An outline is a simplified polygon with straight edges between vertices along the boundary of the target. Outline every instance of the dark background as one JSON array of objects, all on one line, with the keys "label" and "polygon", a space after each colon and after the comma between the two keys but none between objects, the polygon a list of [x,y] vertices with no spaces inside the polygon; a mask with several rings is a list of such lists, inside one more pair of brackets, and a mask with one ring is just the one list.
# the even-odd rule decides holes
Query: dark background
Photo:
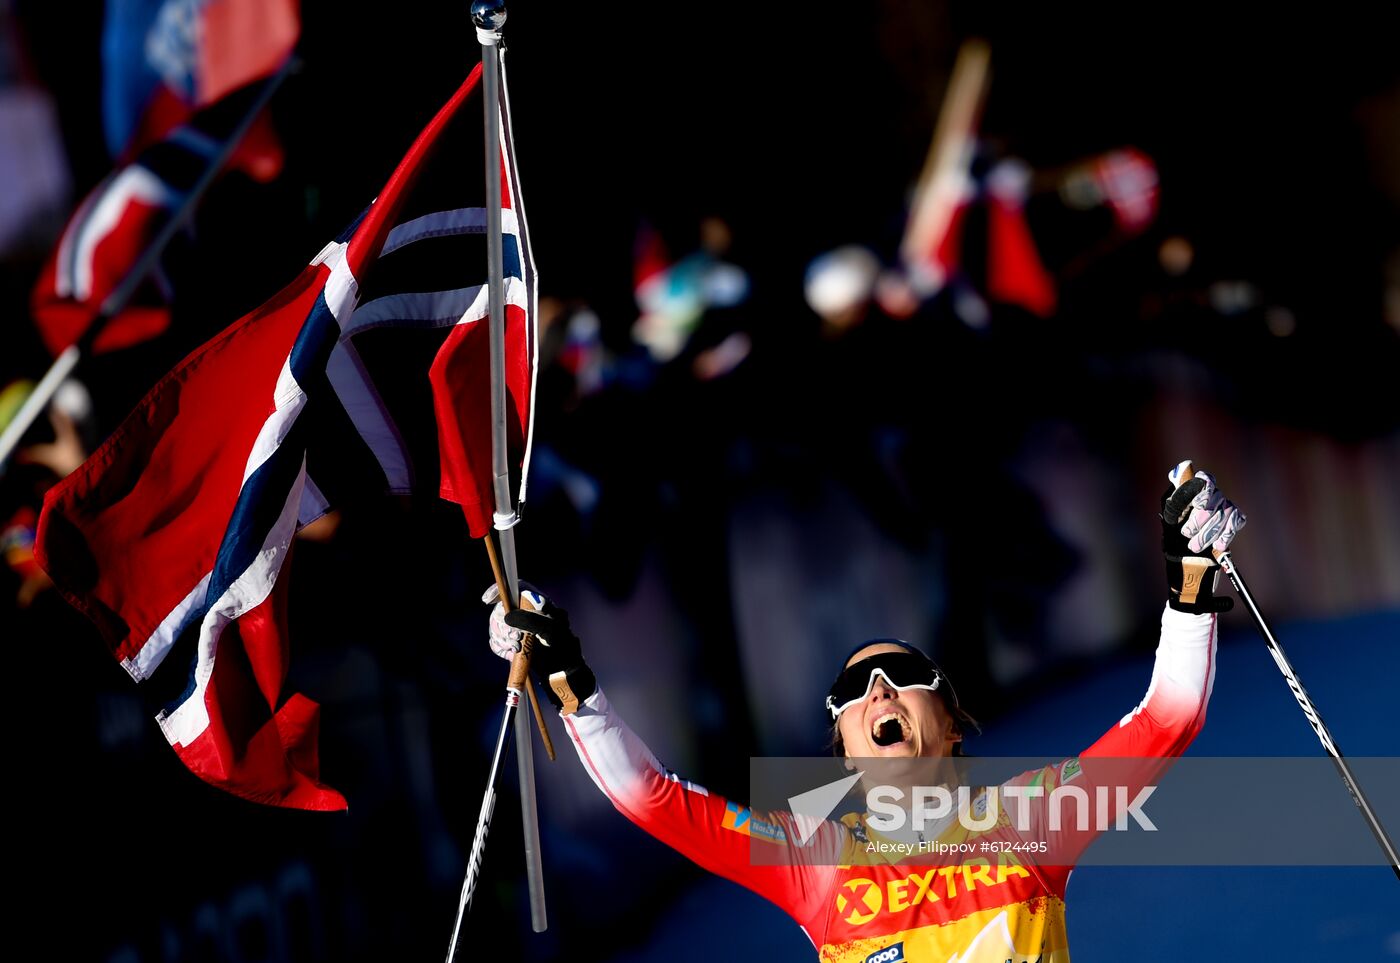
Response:
[{"label": "dark background", "polygon": [[[1167,467],[1191,455],[1250,513],[1237,557],[1347,751],[1400,756],[1390,711],[1400,590],[1400,413],[1395,402],[1400,290],[1400,78],[1384,13],[1343,4],[1290,15],[1190,7],[1032,12],[959,3],[835,5],[532,4],[519,0],[506,29],[517,148],[543,294],[597,311],[616,377],[587,396],[556,368],[542,373],[536,475],[519,542],[523,573],[569,609],[610,699],[667,764],[714,790],[743,797],[750,755],[823,751],[822,696],[840,656],[859,638],[895,634],[929,647],[988,731],[977,753],[1076,752],[1139,701],[1163,595],[1153,513]],[[184,771],[87,625],[50,593],[22,612],[5,581],[0,626],[11,657],[12,794],[23,810],[11,843],[44,946],[102,961],[432,959],[445,946],[496,725],[503,667],[484,647],[486,564],[449,505],[357,505],[329,543],[300,543],[293,572],[293,688],[322,702],[322,773],[351,799],[348,815],[272,812],[217,793]],[[173,362],[279,288],[372,198],[415,134],[479,57],[465,6],[404,2],[374,9],[307,3],[299,53],[306,65],[273,104],[289,167],[272,186],[226,177],[200,208],[169,335],[96,362],[82,373],[108,430]],[[1031,229],[1059,285],[1060,310],[1048,321],[996,306],[987,329],[970,330],[941,298],[904,322],[877,314],[842,336],[824,331],[801,297],[805,265],[837,244],[864,243],[891,262],[959,42],[975,34],[991,42],[994,75],[981,131],[990,149],[1046,172],[1107,149],[1134,144],[1158,163],[1162,212],[1146,234],[1105,248],[1106,214],[1070,211],[1049,195],[1030,202]],[[484,881],[466,927],[472,958],[589,959],[807,958],[800,934],[757,898],[706,876],[634,829],[590,785],[556,729],[564,759],[537,767],[552,929],[530,935],[513,791],[499,800]],[[1075,959],[1227,958],[1378,958],[1400,952],[1385,870],[1081,870],[1068,897]],[[752,336],[753,354],[726,379],[696,381],[687,355],[656,366],[631,345],[633,242],[641,220],[656,226],[674,255],[694,251],[702,217],[723,217],[753,289],[746,304],[702,321],[695,347],[738,329]],[[100,137],[100,6],[18,2],[9,23],[58,113],[76,201],[111,168]],[[1318,750],[1242,614],[1233,612],[1202,752],[1312,754]],[[48,360],[25,318],[27,294],[52,236],[0,264],[5,329],[0,378],[38,374]],[[590,478],[600,496],[587,510],[565,495],[559,464]],[[1185,274],[1166,274],[1158,252],[1169,238],[1185,238],[1195,255]],[[1221,291],[1242,283],[1255,293],[1245,309],[1222,310]]]}]

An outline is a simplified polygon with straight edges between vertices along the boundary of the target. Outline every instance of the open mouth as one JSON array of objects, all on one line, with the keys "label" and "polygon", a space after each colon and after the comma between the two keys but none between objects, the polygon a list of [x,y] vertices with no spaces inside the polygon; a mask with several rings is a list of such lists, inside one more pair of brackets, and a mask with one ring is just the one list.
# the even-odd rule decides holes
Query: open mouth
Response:
[{"label": "open mouth", "polygon": [[874,720],[871,731],[872,742],[878,747],[887,748],[907,741],[912,734],[911,730],[907,721],[902,715],[894,712],[886,712]]}]

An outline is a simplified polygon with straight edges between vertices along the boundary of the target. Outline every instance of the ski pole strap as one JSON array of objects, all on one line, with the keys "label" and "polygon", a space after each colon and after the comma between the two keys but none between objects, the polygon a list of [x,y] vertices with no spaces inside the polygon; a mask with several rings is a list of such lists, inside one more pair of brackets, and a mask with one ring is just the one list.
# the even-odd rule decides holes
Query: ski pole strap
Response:
[{"label": "ski pole strap", "polygon": [[578,710],[580,701],[570,686],[567,672],[559,671],[550,675],[548,682],[551,689],[559,700],[560,706],[561,715],[574,715]]},{"label": "ski pole strap", "polygon": [[1182,569],[1182,583],[1179,596],[1179,601],[1184,604],[1191,605],[1195,604],[1203,586],[1205,577],[1213,566],[1211,560],[1201,557],[1188,557],[1181,558],[1180,562]]}]

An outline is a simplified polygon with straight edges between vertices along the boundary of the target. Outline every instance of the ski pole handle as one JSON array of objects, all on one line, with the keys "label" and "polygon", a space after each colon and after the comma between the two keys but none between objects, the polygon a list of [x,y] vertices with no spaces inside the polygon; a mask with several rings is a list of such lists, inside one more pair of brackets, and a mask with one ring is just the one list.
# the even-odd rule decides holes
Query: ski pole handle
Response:
[{"label": "ski pole handle", "polygon": [[[535,641],[534,636],[527,633],[522,636],[520,649],[512,660],[507,682],[507,688],[525,692],[528,696],[534,718],[548,758],[552,762],[558,758],[534,689],[529,683],[529,669],[530,657]],[[507,613],[515,607],[507,588],[503,571],[493,539],[489,533],[484,537],[501,604]],[[533,605],[522,595],[521,602],[527,610],[534,611]]]}]

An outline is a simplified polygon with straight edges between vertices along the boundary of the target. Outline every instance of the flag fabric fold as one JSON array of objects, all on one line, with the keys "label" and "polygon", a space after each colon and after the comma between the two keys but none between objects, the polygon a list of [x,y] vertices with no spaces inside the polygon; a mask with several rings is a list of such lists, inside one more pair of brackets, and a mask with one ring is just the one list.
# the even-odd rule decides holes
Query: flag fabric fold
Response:
[{"label": "flag fabric fold", "polygon": [[[321,782],[316,752],[317,704],[302,696],[284,693],[290,649],[286,626],[288,558],[296,531],[346,499],[381,491],[437,493],[461,504],[473,535],[484,535],[492,520],[482,156],[479,133],[463,136],[463,105],[478,83],[479,66],[425,128],[371,206],[282,292],[188,356],[156,386],[86,464],[47,494],[35,554],[66,597],[94,621],[112,653],[137,682],[166,695],[156,721],[183,762],[202,779],[245,798],[281,806],[325,810],[345,807],[344,797]],[[502,150],[510,458],[521,479],[526,475],[535,363],[534,274],[508,135]]]},{"label": "flag fabric fold", "polygon": [[988,173],[986,186],[988,218],[987,294],[993,301],[1016,305],[1043,318],[1052,316],[1056,308],[1057,298],[1054,280],[1042,262],[1032,236],[1025,212],[1031,177],[1030,168],[1022,162],[1007,160],[998,164]]}]

